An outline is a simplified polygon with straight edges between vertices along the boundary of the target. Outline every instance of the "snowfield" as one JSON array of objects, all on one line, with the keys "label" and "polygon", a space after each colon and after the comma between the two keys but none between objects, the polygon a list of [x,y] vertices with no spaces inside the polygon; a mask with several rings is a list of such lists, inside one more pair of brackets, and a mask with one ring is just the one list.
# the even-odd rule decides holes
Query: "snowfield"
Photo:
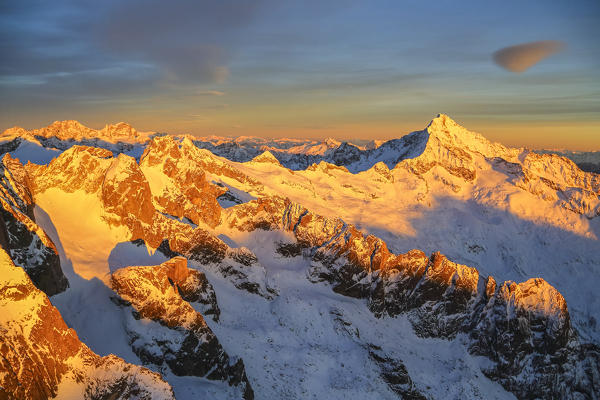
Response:
[{"label": "snowfield", "polygon": [[[441,114],[424,129],[398,139],[356,145],[337,141],[173,136],[161,137],[150,132],[140,133],[123,122],[97,131],[68,120],[32,132],[13,128],[0,135],[0,145],[23,163],[31,176],[35,223],[52,239],[70,287],[49,299],[81,341],[99,356],[115,355],[128,362],[160,373],[178,399],[230,399],[242,396],[234,384],[198,376],[177,376],[169,366],[147,360],[132,348],[132,342],[148,343],[148,351],[158,358],[172,356],[164,349],[182,345],[186,328],[139,316],[111,287],[111,275],[129,266],[156,266],[172,258],[176,244],[188,251],[188,267],[202,272],[216,295],[220,318],[203,318],[228,356],[241,359],[255,399],[396,399],[407,393],[418,399],[515,399],[515,395],[481,371],[490,369],[492,360],[469,351],[473,341],[462,331],[450,338],[428,337],[415,331],[410,315],[376,315],[366,299],[333,291],[333,283],[310,275],[318,261],[308,248],[301,248],[295,229],[309,210],[316,218],[340,218],[344,224],[380,239],[394,255],[420,248],[428,257],[438,250],[454,263],[462,280],[475,282],[493,275],[497,283],[543,278],[539,295],[511,302],[530,312],[520,324],[533,323],[535,315],[562,315],[568,304],[568,315],[579,340],[595,349],[600,339],[600,175],[583,171],[564,157],[508,148],[467,130]],[[239,214],[245,205],[285,197],[306,210],[290,230],[260,225],[249,228],[257,215]],[[61,174],[48,173],[44,165],[63,154],[67,155]],[[67,398],[80,395],[82,388],[65,379],[59,391]],[[207,306],[184,298],[201,315]],[[84,169],[95,164],[107,169],[101,175]],[[182,289],[170,280],[169,290],[184,297]],[[339,237],[330,237],[321,247],[333,248]],[[135,194],[142,205],[123,204]],[[183,246],[193,236],[205,241]],[[281,244],[289,245],[289,255],[281,251]],[[83,143],[99,149],[75,148]],[[534,282],[522,290],[538,290]],[[480,285],[478,294],[490,290]]]}]

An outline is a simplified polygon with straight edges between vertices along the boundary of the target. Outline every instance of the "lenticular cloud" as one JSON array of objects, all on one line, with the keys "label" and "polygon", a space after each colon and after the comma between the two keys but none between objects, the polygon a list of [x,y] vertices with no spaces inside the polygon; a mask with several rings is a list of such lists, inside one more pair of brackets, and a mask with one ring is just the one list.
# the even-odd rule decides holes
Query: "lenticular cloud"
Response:
[{"label": "lenticular cloud", "polygon": [[519,73],[528,69],[542,60],[562,50],[565,46],[564,42],[548,40],[549,41],[539,41],[521,44],[500,49],[493,54],[494,61],[500,66],[510,71]]}]

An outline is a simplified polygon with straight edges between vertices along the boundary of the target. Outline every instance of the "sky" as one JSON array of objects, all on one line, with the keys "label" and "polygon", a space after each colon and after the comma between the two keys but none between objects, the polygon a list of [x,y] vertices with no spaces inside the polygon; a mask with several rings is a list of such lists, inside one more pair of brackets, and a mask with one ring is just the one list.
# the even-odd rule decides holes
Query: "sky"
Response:
[{"label": "sky", "polygon": [[16,125],[30,129],[45,126],[56,120],[75,119],[95,129],[122,120],[141,130],[200,135],[359,139],[391,139],[422,128],[438,113],[445,113],[467,128],[508,145],[600,151],[600,2],[596,0],[510,1],[359,1],[223,0],[219,1],[91,0],[5,0],[0,3],[0,131]]}]

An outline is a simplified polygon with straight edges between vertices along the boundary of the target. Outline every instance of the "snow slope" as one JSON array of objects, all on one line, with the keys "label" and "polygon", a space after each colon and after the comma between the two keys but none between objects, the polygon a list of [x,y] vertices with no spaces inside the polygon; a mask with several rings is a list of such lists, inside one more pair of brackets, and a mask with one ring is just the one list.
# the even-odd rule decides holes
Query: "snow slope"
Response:
[{"label": "snow slope", "polygon": [[132,365],[113,355],[101,357],[94,353],[78,339],[76,332],[68,328],[57,309],[51,305],[46,295],[35,287],[23,269],[14,266],[5,250],[0,250],[0,333],[0,398],[23,398],[40,399],[52,397],[66,399],[87,398],[138,399],[156,398],[173,399],[172,389],[159,375],[141,367]]},{"label": "snow slope", "polygon": [[[488,142],[481,136],[453,126],[449,134],[440,135],[436,120],[426,131],[438,142],[428,142],[426,152],[401,162],[391,169],[381,162],[364,171],[352,173],[343,167],[321,162],[298,172],[272,162],[256,162],[238,163],[225,159],[219,160],[244,173],[247,179],[236,179],[217,171],[210,174],[211,179],[256,197],[267,194],[285,196],[324,216],[341,218],[362,230],[382,238],[394,252],[404,252],[417,247],[427,252],[440,251],[454,261],[476,267],[482,273],[492,275],[502,280],[522,280],[532,276],[544,278],[561,291],[567,300],[575,324],[586,338],[597,341],[600,337],[600,300],[596,291],[600,276],[600,218],[594,217],[600,210],[598,181],[600,176],[583,172],[560,158],[539,159],[523,150],[511,149]],[[449,151],[454,148],[467,149],[459,165]],[[580,199],[589,198],[573,208],[568,197],[570,189]],[[546,166],[559,166],[553,176],[546,175]],[[531,178],[523,179],[519,173],[512,173],[511,168],[525,171]],[[590,181],[577,188],[571,177]],[[460,164],[469,174],[460,177]],[[423,165],[430,168],[419,173]],[[248,183],[256,180],[260,185]]]},{"label": "snow slope", "polygon": [[[479,282],[469,277],[475,266],[481,276],[527,283],[498,286],[499,298],[506,299],[506,318],[525,318],[515,309],[531,311],[523,326],[536,323],[535,315],[560,315],[562,330],[566,305],[554,288],[531,277],[542,277],[564,295],[574,325],[584,341],[599,343],[600,300],[595,292],[600,278],[600,217],[600,177],[580,171],[572,162],[556,156],[538,156],[523,149],[508,149],[462,127],[441,114],[424,129],[391,141],[360,146],[330,140],[325,142],[282,140],[206,138],[192,142],[190,138],[156,137],[132,146],[110,147],[95,140],[100,135],[72,124],[59,124],[39,142],[44,146],[68,143],[55,141],[61,134],[111,151],[74,147],[49,167],[28,166],[37,183],[35,219],[54,242],[71,288],[50,298],[67,323],[92,350],[101,355],[113,353],[136,365],[144,362],[131,348],[130,327],[146,323],[149,331],[169,337],[167,329],[155,321],[134,318],[131,311],[118,304],[110,287],[110,274],[130,265],[157,265],[179,252],[190,256],[190,266],[204,273],[215,290],[220,319],[204,318],[229,356],[242,358],[256,398],[396,398],[409,395],[415,398],[506,399],[515,397],[482,372],[491,370],[493,362],[469,349],[475,342],[462,331],[445,339],[428,337],[415,328],[415,313],[377,318],[366,298],[352,298],[335,292],[336,285],[314,278],[322,266],[296,245],[295,230],[284,232],[251,220],[275,218],[277,213],[265,206],[273,196],[284,196],[316,213],[380,237],[396,255],[417,248],[429,254],[440,250],[457,265],[458,279]],[[171,384],[177,398],[230,398],[235,395],[230,386],[203,378],[175,376],[169,368],[149,365]],[[323,248],[334,248],[339,238],[333,237]],[[137,157],[111,155],[135,150]],[[492,301],[485,312],[496,318]],[[200,146],[232,159],[218,157]],[[192,304],[200,314],[206,309]],[[315,223],[315,235],[323,234]]]},{"label": "snow slope", "polygon": [[[486,361],[470,355],[461,343],[417,338],[405,319],[376,319],[368,310],[364,302],[337,295],[328,286],[311,283],[307,277],[307,263],[303,258],[283,259],[275,255],[273,231],[247,233],[221,228],[220,233],[227,236],[232,246],[254,250],[271,286],[281,294],[270,299],[240,289],[208,263],[192,262],[192,266],[205,272],[215,290],[221,313],[220,323],[205,319],[229,355],[240,357],[247,363],[247,374],[257,398],[287,397],[296,398],[329,396],[337,399],[356,393],[363,398],[396,398],[396,394],[382,377],[382,367],[370,353],[377,351],[386,356],[394,356],[407,367],[414,391],[422,393],[430,393],[435,397],[448,390],[455,398],[513,398],[510,394],[481,374],[480,367]],[[144,253],[144,247],[125,243],[127,231],[108,226],[104,221],[106,212],[96,194],[79,191],[67,193],[55,186],[37,194],[36,218],[57,245],[63,267],[72,286],[67,290],[51,299],[70,326],[75,328],[84,342],[101,355],[113,353],[136,365],[142,362],[132,351],[125,327],[135,322],[110,299],[114,294],[105,283],[114,263],[115,252],[128,261],[141,256],[139,264],[155,256]],[[193,398],[211,393],[214,398],[227,398],[232,395],[229,386],[210,382],[203,378],[175,377],[168,370],[158,369],[172,386],[178,398]],[[66,181],[76,181],[82,187],[91,186],[86,181],[65,177]],[[348,324],[365,331],[357,337],[347,332],[355,332]],[[433,385],[432,365],[437,365],[436,381],[443,382]],[[423,353],[406,351],[417,347],[428,350]],[[154,258],[153,263],[159,263],[162,258]],[[96,176],[87,176],[92,182]]]}]

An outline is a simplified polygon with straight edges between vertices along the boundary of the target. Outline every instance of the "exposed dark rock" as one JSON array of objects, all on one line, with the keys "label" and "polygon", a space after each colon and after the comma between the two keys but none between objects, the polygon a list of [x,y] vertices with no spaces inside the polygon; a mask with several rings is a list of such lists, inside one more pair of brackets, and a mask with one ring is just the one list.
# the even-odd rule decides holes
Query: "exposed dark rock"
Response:
[{"label": "exposed dark rock", "polygon": [[9,253],[15,264],[25,269],[35,285],[49,296],[62,292],[68,287],[68,281],[61,268],[59,256],[54,244],[41,227],[36,224],[33,213],[34,204],[28,174],[18,160],[11,158],[10,154],[5,154],[0,165],[0,225],[0,241],[4,249]]},{"label": "exposed dark rock", "polygon": [[[186,258],[178,257],[157,266],[121,268],[112,274],[111,285],[120,298],[131,304],[131,311],[135,318],[145,318],[157,322],[162,327],[141,325],[136,322],[128,322],[126,329],[129,335],[132,348],[144,363],[159,365],[167,364],[176,376],[200,376],[208,379],[224,381],[239,388],[245,399],[253,399],[253,392],[247,379],[242,359],[230,359],[217,338],[206,323],[202,315],[189,304],[190,300],[205,300],[209,303],[215,301],[214,305],[210,304],[213,314],[218,318],[218,310],[214,291],[202,273],[188,268]],[[159,333],[166,329],[170,333]]]},{"label": "exposed dark rock", "polygon": [[276,249],[277,253],[278,253],[285,257],[296,257],[302,255],[303,246],[297,243],[278,243]]},{"label": "exposed dark rock", "polygon": [[20,138],[16,138],[14,139],[0,144],[0,155],[3,154],[11,152],[17,149],[23,140]]},{"label": "exposed dark rock", "polygon": [[416,389],[402,361],[390,357],[383,353],[380,347],[373,345],[368,345],[369,355],[372,360],[378,365],[381,371],[381,376],[391,389],[403,399],[410,400],[427,400],[427,398]]},{"label": "exposed dark rock", "polygon": [[[566,302],[559,292],[542,279],[531,279],[522,283],[507,282],[497,285],[492,277],[482,278],[476,269],[451,262],[441,254],[435,253],[429,258],[419,250],[397,255],[390,252],[384,242],[373,236],[365,236],[355,228],[338,219],[330,219],[319,216],[288,200],[280,198],[263,198],[259,204],[251,202],[236,206],[237,210],[227,219],[231,226],[246,230],[263,224],[292,232],[303,249],[302,253],[311,259],[310,279],[314,281],[323,280],[331,283],[334,291],[348,296],[366,299],[371,310],[378,316],[406,313],[418,336],[452,338],[460,334],[467,336],[470,352],[491,359],[492,365],[483,372],[520,398],[537,398],[594,399],[600,394],[600,362],[598,358],[598,347],[581,344],[576,333],[571,326]],[[260,212],[253,213],[249,210],[270,210],[270,213]],[[243,221],[235,217],[244,214],[248,216]]]},{"label": "exposed dark rock", "polygon": [[155,398],[175,399],[171,388],[157,373],[128,363],[113,355],[102,357],[94,353],[80,341],[74,330],[67,327],[59,312],[50,302],[47,296],[33,285],[27,274],[20,268],[15,267],[7,254],[0,249],[0,334],[0,399],[25,399],[42,400],[65,394],[59,391],[60,386],[66,379],[71,392],[78,386],[86,399],[98,399],[125,400],[133,397],[143,399]]}]

